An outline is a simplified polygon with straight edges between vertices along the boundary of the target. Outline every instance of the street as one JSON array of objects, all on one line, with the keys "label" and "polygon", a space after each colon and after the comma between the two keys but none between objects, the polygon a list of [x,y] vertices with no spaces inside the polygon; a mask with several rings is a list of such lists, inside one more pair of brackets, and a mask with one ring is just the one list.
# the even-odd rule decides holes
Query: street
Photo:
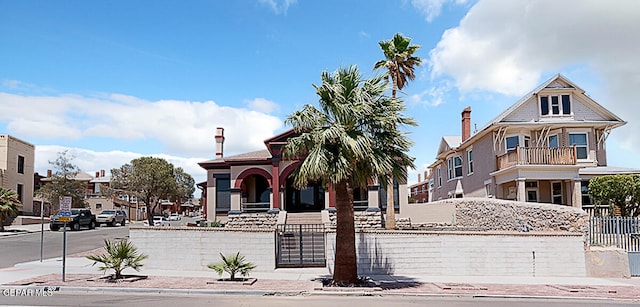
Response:
[{"label": "street", "polygon": [[[0,244],[3,248],[0,249],[0,268],[12,267],[16,264],[40,259],[40,232],[6,236],[0,236]],[[92,250],[104,246],[104,239],[127,238],[129,234],[128,226],[122,227],[117,226],[115,227],[99,227],[93,230],[83,228],[79,231],[67,231],[67,255]],[[53,232],[48,230],[48,224],[45,224],[43,251],[43,259],[62,257],[63,237],[63,230]]]},{"label": "street", "polygon": [[17,296],[3,296],[0,301],[3,305],[28,306],[44,305],[49,306],[138,306],[142,307],[171,306],[276,306],[284,307],[291,306],[319,307],[338,306],[398,307],[403,306],[452,306],[456,307],[475,306],[505,307],[534,306],[548,307],[559,306],[567,307],[590,306],[636,306],[632,302],[626,301],[604,300],[562,299],[522,298],[463,297],[401,296],[324,296],[320,295],[304,296],[211,295],[203,294],[169,294],[147,293],[107,292],[55,292],[50,296],[42,296],[38,297],[30,296],[21,297]]}]

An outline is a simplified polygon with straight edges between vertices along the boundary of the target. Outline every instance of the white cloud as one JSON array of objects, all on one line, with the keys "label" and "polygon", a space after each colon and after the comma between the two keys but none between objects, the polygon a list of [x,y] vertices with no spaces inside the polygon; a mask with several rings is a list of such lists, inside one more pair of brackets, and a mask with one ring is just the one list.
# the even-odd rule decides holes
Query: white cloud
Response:
[{"label": "white cloud", "polygon": [[[197,102],[166,100],[152,102],[134,97],[119,95],[103,95],[99,97],[86,97],[75,95],[45,96],[24,96],[0,92],[0,122],[7,122],[8,133],[17,135],[25,139],[57,139],[61,138],[79,143],[98,137],[117,141],[154,140],[163,145],[162,151],[172,155],[213,158],[215,151],[214,133],[217,127],[225,127],[225,154],[232,154],[256,150],[264,148],[263,140],[272,136],[283,126],[282,119],[257,111],[218,105],[214,101]],[[274,103],[264,103],[272,107]]]},{"label": "white cloud", "polygon": [[446,80],[441,80],[439,83],[419,93],[411,95],[407,99],[408,102],[414,104],[419,104],[436,107],[440,105],[445,102],[445,97],[453,87],[451,83]]},{"label": "white cloud", "polygon": [[[506,1],[496,0],[480,1],[471,8],[458,27],[447,30],[436,47],[430,53],[430,64],[433,78],[451,77],[461,92],[484,90],[519,96],[531,90],[542,81],[541,76],[568,70],[588,70],[602,81],[604,95],[599,100],[603,105],[629,122],[628,126],[616,130],[616,137],[621,136],[626,140],[619,142],[631,148],[640,146],[640,134],[632,135],[632,131],[640,130],[640,108],[635,91],[640,85],[638,74],[640,70],[640,42],[637,38],[640,31],[640,2],[632,0],[622,0],[612,3],[596,0],[554,1],[552,8],[549,1],[523,0]],[[584,88],[589,94],[590,88]],[[573,80],[572,75],[566,75]]]},{"label": "white cloud", "polygon": [[411,4],[420,11],[421,14],[425,16],[426,21],[430,23],[439,16],[442,10],[442,6],[447,2],[452,2],[456,4],[462,4],[468,2],[465,0],[412,0]]},{"label": "white cloud", "polygon": [[254,99],[249,101],[245,101],[249,107],[251,109],[260,112],[269,114],[270,113],[278,109],[279,107],[276,103],[266,99],[262,98],[256,98]]},{"label": "white cloud", "polygon": [[260,3],[267,5],[277,14],[281,14],[286,15],[287,12],[289,7],[297,2],[297,0],[259,0]]},{"label": "white cloud", "polygon": [[[143,155],[139,153],[120,151],[115,151],[101,152],[80,148],[71,148],[54,145],[44,145],[40,146],[36,146],[35,160],[36,172],[45,176],[48,169],[54,170],[54,166],[49,163],[57,158],[59,153],[66,151],[73,157],[72,163],[80,168],[80,170],[94,176],[97,171],[104,170],[108,176],[111,169],[119,167]],[[181,167],[195,179],[196,183],[201,182],[206,180],[206,171],[200,167],[197,163],[206,160],[205,158],[186,158],[162,154],[147,154],[143,156],[151,156],[164,159],[171,163],[176,167]]]}]

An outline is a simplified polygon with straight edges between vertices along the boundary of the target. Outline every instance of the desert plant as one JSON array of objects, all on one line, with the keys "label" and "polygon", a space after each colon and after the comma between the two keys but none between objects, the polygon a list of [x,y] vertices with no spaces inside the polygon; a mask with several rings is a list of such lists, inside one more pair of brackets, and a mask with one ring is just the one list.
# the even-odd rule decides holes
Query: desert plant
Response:
[{"label": "desert plant", "polygon": [[4,223],[5,219],[9,218],[13,214],[17,214],[19,211],[17,206],[21,203],[19,199],[18,195],[15,191],[2,188],[0,188],[0,232],[4,232]]},{"label": "desert plant", "polygon": [[114,242],[104,239],[106,252],[99,255],[92,255],[85,257],[88,259],[94,261],[93,266],[98,262],[104,264],[98,269],[105,272],[111,269],[115,271],[113,278],[118,279],[123,278],[122,273],[123,270],[129,267],[137,271],[143,266],[142,261],[148,257],[147,255],[139,254],[136,247],[132,243],[127,240],[122,240],[118,242]]},{"label": "desert plant", "polygon": [[224,254],[220,253],[221,258],[222,262],[214,264],[209,264],[208,268],[215,270],[221,277],[224,271],[230,274],[230,280],[237,280],[235,276],[238,272],[242,276],[248,276],[250,271],[256,268],[256,265],[251,262],[247,262],[244,256],[237,252],[234,256],[230,257],[226,257]]}]

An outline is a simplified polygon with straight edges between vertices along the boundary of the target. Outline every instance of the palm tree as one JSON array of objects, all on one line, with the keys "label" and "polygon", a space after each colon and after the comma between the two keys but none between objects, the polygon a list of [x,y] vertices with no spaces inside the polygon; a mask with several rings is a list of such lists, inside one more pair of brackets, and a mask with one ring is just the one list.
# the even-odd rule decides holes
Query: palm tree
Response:
[{"label": "palm tree", "polygon": [[222,262],[214,264],[209,264],[208,268],[215,270],[221,277],[224,271],[230,274],[230,280],[233,281],[237,280],[235,276],[238,272],[243,276],[248,276],[251,270],[255,269],[256,265],[251,262],[247,262],[244,256],[238,252],[233,256],[227,257],[221,253],[220,254]]},{"label": "palm tree", "polygon": [[[388,70],[387,75],[392,79],[392,98],[396,98],[396,94],[397,90],[402,90],[407,83],[407,80],[413,80],[415,77],[414,71],[416,66],[421,65],[422,59],[413,55],[420,47],[419,45],[410,45],[411,39],[397,32],[392,39],[387,41],[380,41],[379,44],[386,58],[375,63],[374,69],[381,69],[385,68]],[[393,176],[388,176],[381,181],[386,182],[387,204],[386,228],[391,229],[395,228],[395,218],[393,188]]]},{"label": "palm tree", "polygon": [[[399,157],[392,157],[379,145],[386,141],[392,142],[394,148],[404,148],[405,143],[410,144],[403,134],[393,131],[399,124],[413,121],[397,115],[402,106],[398,107],[399,101],[384,95],[387,83],[382,75],[369,80],[363,79],[356,66],[342,68],[331,74],[325,71],[321,75],[322,84],[314,86],[319,97],[319,109],[308,104],[287,118],[286,123],[292,125],[294,130],[299,136],[290,138],[284,149],[285,158],[298,158],[301,154],[306,156],[294,173],[294,185],[299,188],[306,186],[308,182],[321,182],[335,186],[337,218],[335,262],[333,283],[337,285],[353,284],[358,282],[357,274],[353,198],[353,188],[365,188],[370,180],[399,169],[396,164],[412,164],[413,160],[404,154]],[[400,139],[391,139],[392,135]]]},{"label": "palm tree", "polygon": [[13,214],[18,214],[18,205],[22,202],[18,199],[18,195],[15,191],[2,188],[0,188],[0,232],[4,232],[4,221]]},{"label": "palm tree", "polygon": [[115,270],[114,279],[119,279],[123,278],[122,271],[129,267],[137,271],[143,266],[142,261],[148,257],[147,255],[139,254],[136,247],[129,240],[122,240],[116,243],[106,239],[104,240],[106,253],[98,255],[92,255],[85,257],[88,259],[94,261],[93,265],[100,263],[104,264],[98,269],[105,272],[111,269]]}]

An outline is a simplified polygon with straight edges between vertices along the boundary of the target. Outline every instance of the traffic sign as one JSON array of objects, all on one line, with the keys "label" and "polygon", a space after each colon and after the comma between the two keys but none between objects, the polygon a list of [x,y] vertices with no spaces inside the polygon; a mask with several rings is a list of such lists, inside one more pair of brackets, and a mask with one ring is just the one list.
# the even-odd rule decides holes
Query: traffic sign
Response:
[{"label": "traffic sign", "polygon": [[60,196],[59,199],[60,206],[59,215],[59,221],[62,222],[70,222],[72,199],[72,197],[66,196]]}]

